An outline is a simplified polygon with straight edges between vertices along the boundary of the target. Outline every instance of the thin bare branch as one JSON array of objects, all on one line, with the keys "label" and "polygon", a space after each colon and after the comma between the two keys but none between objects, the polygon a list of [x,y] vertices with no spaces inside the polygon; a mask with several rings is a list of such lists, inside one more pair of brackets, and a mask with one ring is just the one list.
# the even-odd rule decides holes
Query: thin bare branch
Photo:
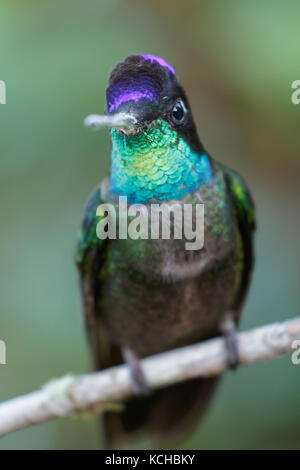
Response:
[{"label": "thin bare branch", "polygon": [[[0,436],[39,423],[78,412],[101,412],[107,409],[116,408],[119,402],[133,395],[133,390],[129,372],[127,366],[122,365],[98,372],[84,375],[74,376],[69,375],[58,379],[53,380],[37,391],[11,399],[0,404]],[[206,377],[218,375],[227,368],[224,341],[221,337],[149,357],[142,360],[142,367],[149,386],[154,389],[197,377]],[[257,328],[238,335],[240,364],[250,364],[279,357],[292,351],[296,340],[300,340],[300,317],[294,319]]]}]

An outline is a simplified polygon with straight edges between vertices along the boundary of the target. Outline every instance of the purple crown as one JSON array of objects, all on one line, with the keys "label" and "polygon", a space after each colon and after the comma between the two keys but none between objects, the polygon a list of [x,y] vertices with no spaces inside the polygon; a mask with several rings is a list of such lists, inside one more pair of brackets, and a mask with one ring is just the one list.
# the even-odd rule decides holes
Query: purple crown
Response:
[{"label": "purple crown", "polygon": [[109,113],[116,110],[121,104],[132,100],[136,102],[143,98],[152,101],[159,102],[160,98],[167,75],[175,75],[175,70],[164,59],[149,54],[149,55],[132,56],[128,57],[125,61],[117,65],[111,74],[109,86],[107,90],[107,105]]},{"label": "purple crown", "polygon": [[149,54],[147,54],[140,56],[142,57],[146,60],[150,61],[151,63],[155,62],[162,66],[163,67],[167,68],[171,73],[171,74],[175,75],[175,69],[164,60],[163,58]]}]

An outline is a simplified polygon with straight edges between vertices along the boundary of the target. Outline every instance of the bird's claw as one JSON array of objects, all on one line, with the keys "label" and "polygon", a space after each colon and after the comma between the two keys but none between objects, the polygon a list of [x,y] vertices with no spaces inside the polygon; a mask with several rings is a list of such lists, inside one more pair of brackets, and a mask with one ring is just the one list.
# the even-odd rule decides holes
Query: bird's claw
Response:
[{"label": "bird's claw", "polygon": [[237,335],[236,324],[234,320],[234,314],[230,311],[224,318],[221,324],[221,329],[222,333],[225,343],[227,357],[227,361],[229,368],[233,370],[236,369],[239,364],[239,355],[238,340]]},{"label": "bird's claw", "polygon": [[127,347],[123,347],[122,350],[123,359],[128,366],[130,370],[132,382],[132,386],[134,391],[137,396],[145,396],[150,394],[150,389],[148,385],[143,371],[141,365],[140,359],[134,351]]}]

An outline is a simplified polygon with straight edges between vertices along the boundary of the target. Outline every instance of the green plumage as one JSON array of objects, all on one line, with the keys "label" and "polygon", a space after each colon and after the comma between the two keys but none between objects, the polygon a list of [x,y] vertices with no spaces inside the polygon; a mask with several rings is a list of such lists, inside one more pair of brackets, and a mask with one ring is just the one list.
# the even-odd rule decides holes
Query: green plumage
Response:
[{"label": "green plumage", "polygon": [[122,135],[115,129],[111,130],[112,144],[112,165],[111,190],[119,194],[126,195],[129,201],[142,203],[151,199],[156,198],[160,200],[179,199],[185,194],[194,190],[198,187],[200,182],[207,182],[210,177],[210,170],[208,158],[204,153],[200,157],[197,152],[193,152],[188,144],[173,128],[173,131],[165,120],[158,120],[139,134],[131,136]]}]

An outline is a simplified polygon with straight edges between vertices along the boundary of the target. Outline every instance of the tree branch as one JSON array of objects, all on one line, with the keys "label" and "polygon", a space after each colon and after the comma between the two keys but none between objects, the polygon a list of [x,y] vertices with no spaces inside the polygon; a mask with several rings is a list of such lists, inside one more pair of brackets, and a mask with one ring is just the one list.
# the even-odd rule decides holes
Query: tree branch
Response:
[{"label": "tree branch", "polygon": [[[133,395],[130,375],[127,366],[122,365],[98,372],[79,376],[67,376],[53,380],[37,391],[7,401],[0,404],[0,436],[39,423],[76,412],[100,412],[117,407],[119,402]],[[151,388],[155,389],[196,377],[208,377],[218,375],[227,368],[224,341],[221,337],[142,359],[142,366],[147,382]],[[239,364],[249,364],[282,356],[293,350],[293,342],[300,339],[300,317],[280,323],[272,324],[238,334],[239,352]]]}]

